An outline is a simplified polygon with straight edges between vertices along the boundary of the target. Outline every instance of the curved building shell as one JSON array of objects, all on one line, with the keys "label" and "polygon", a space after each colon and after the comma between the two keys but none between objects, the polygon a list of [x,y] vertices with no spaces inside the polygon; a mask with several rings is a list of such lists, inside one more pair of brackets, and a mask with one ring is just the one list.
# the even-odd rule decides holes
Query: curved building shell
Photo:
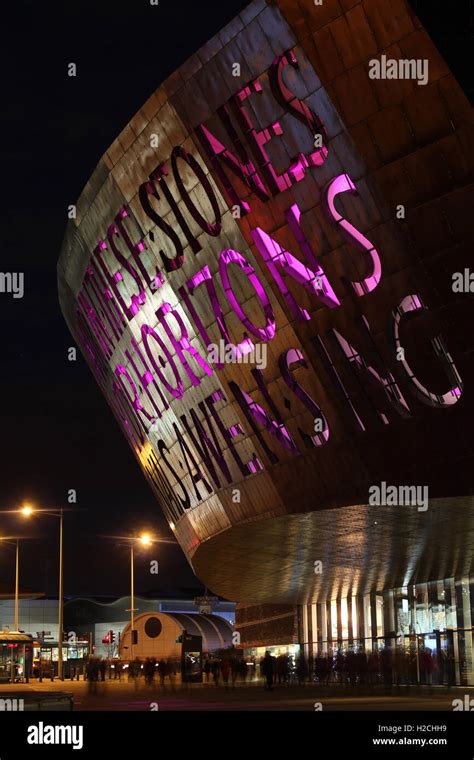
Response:
[{"label": "curved building shell", "polygon": [[60,303],[65,317],[196,575],[216,594],[246,603],[316,603],[451,577],[467,579],[472,568],[473,452],[471,424],[474,394],[472,308],[468,262],[473,239],[472,114],[467,99],[407,2],[263,2],[256,0],[157,89],[105,153],[78,200],[76,218],[69,221],[58,266]]}]

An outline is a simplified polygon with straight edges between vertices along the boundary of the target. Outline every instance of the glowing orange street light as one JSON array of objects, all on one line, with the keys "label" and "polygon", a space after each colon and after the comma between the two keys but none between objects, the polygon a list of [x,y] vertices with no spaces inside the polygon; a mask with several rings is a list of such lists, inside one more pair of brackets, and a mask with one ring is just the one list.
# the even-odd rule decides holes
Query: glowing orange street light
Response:
[{"label": "glowing orange street light", "polygon": [[130,611],[131,615],[130,624],[130,655],[132,661],[133,659],[134,633],[134,611],[135,613],[134,604],[134,545],[136,541],[145,546],[150,546],[153,540],[149,533],[143,533],[136,539],[132,538],[130,541],[130,569],[131,591],[131,607]]},{"label": "glowing orange street light", "polygon": [[[40,513],[59,518],[60,523],[59,530],[59,583],[58,606],[58,678],[63,681],[63,649],[62,645],[63,641],[63,508],[50,511],[42,509],[38,511]],[[19,512],[26,518],[30,517],[35,511],[33,507],[28,503],[24,503]]]}]

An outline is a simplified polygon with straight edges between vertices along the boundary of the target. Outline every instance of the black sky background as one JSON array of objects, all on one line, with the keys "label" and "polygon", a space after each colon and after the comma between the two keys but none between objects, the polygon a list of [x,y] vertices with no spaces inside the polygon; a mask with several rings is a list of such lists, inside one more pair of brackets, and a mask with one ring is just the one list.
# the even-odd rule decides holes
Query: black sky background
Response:
[{"label": "black sky background", "polygon": [[[67,347],[74,345],[58,306],[56,266],[67,219],[67,206],[75,202],[104,151],[162,81],[247,5],[245,1],[218,3],[160,1],[156,8],[147,1],[106,2],[18,3],[11,24],[2,24],[9,51],[3,69],[2,121],[5,132],[1,149],[2,185],[2,272],[25,272],[25,294],[22,300],[0,293],[1,360],[0,365],[1,479],[0,509],[13,508],[27,498],[41,507],[67,504],[67,489],[77,489],[77,511],[67,513],[64,523],[65,549],[64,581],[66,594],[114,595],[129,592],[128,550],[100,536],[128,534],[145,527],[166,538],[173,537],[131,451],[80,352],[76,362],[67,361]],[[30,520],[0,515],[0,535],[31,535],[21,548],[21,585],[28,590],[57,594],[57,520],[44,516]],[[202,591],[178,545],[159,544],[136,562],[136,590],[194,588]],[[14,548],[0,545],[0,584],[13,585]],[[159,558],[160,575],[149,576],[148,559]],[[77,63],[78,77],[67,77],[67,63]]]},{"label": "black sky background", "polygon": [[[1,183],[1,272],[25,272],[25,294],[22,300],[0,293],[0,444],[1,478],[0,509],[12,509],[28,498],[40,507],[67,505],[67,489],[77,489],[77,509],[65,515],[65,594],[116,595],[129,592],[128,550],[101,537],[107,534],[127,534],[145,527],[164,537],[173,538],[163,516],[81,354],[76,362],[67,361],[67,347],[74,345],[60,311],[57,296],[56,265],[67,219],[67,206],[75,202],[102,154],[158,85],[248,4],[245,0],[221,0],[192,2],[160,0],[157,8],[146,0],[46,3],[21,1],[14,4],[14,11],[2,6],[2,140],[0,145]],[[18,517],[0,514],[0,535],[30,535],[21,546],[21,587],[53,596],[57,590],[57,520],[39,516],[27,524]],[[468,94],[473,92],[469,48],[472,38],[472,0],[459,0],[454,6],[414,0],[414,7]],[[154,581],[144,557],[136,562],[137,590],[202,590],[177,545],[159,544],[146,556],[160,561],[160,574]],[[11,547],[0,545],[0,587],[13,585],[14,557]],[[77,63],[78,77],[67,77],[67,63]]]}]

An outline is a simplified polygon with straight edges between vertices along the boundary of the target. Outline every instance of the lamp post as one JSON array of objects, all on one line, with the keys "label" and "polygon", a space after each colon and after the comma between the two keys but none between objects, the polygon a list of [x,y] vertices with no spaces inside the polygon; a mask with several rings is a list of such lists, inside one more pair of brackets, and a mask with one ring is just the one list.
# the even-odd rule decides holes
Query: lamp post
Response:
[{"label": "lamp post", "polygon": [[134,544],[133,539],[130,544],[130,566],[131,588],[131,597],[130,620],[131,629],[130,638],[130,656],[131,662],[133,659],[134,631],[134,566]]},{"label": "lamp post", "polygon": [[[19,538],[17,537],[14,542],[1,538],[1,543],[15,546],[15,585],[14,628],[14,632],[19,633]],[[11,652],[11,682],[15,683],[15,661],[12,647]],[[25,656],[25,648],[23,648],[23,653],[24,669],[22,679],[23,681],[26,667]]]},{"label": "lamp post", "polygon": [[16,547],[15,558],[15,581],[14,612],[14,629],[17,633],[19,630],[19,540],[17,537],[14,542],[6,540],[1,538],[2,543],[5,544],[12,545]]},{"label": "lamp post", "polygon": [[35,511],[29,504],[22,506],[21,512],[24,517],[30,517],[35,512],[59,518],[59,582],[58,605],[58,679],[63,680],[63,614],[63,507],[53,511],[40,509]]},{"label": "lamp post", "polygon": [[15,601],[14,624],[15,632],[19,632],[19,540],[17,537],[16,542],[16,546],[15,575]]},{"label": "lamp post", "polygon": [[133,661],[134,631],[134,612],[136,611],[134,607],[134,545],[136,541],[140,542],[143,546],[147,546],[151,544],[152,540],[149,534],[144,533],[137,539],[134,538],[130,539],[130,569],[131,591],[130,625],[130,661]]}]

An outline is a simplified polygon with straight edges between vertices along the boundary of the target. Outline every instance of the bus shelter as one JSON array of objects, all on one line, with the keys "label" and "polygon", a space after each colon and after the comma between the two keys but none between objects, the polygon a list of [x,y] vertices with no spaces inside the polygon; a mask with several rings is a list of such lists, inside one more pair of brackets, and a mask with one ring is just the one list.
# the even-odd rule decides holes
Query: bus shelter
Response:
[{"label": "bus shelter", "polygon": [[5,630],[0,631],[0,682],[22,682],[26,680],[30,673],[30,668],[33,652],[33,638],[28,634],[20,632]]}]

